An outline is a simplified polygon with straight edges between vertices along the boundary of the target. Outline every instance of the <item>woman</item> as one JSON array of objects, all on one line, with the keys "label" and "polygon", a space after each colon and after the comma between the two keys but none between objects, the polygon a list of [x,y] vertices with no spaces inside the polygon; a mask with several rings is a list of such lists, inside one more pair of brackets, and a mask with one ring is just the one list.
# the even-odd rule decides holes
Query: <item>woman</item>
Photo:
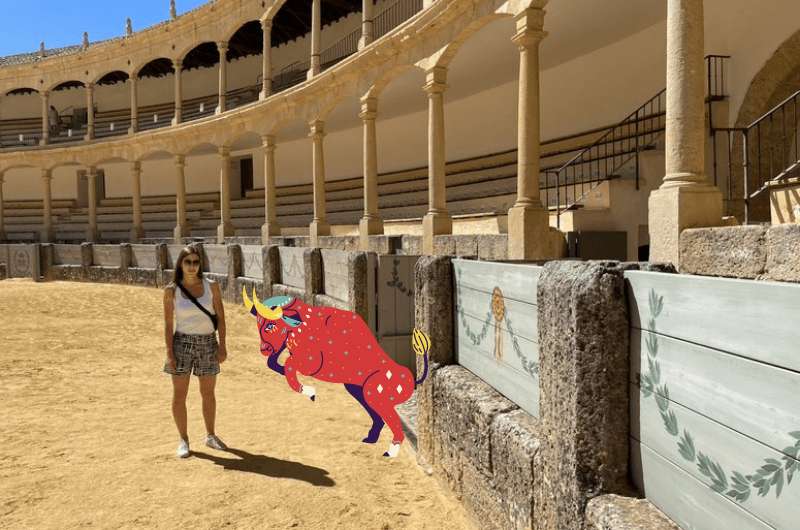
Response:
[{"label": "woman", "polygon": [[[225,323],[221,294],[218,283],[203,278],[201,258],[197,247],[187,246],[181,250],[176,261],[174,281],[165,288],[164,299],[165,334],[167,358],[163,371],[172,375],[173,391],[172,412],[180,438],[177,455],[183,459],[190,454],[187,430],[186,400],[191,372],[198,377],[202,399],[202,410],[207,433],[206,445],[214,449],[225,450],[227,446],[216,436],[214,427],[216,407],[215,390],[216,376],[220,370],[219,364],[226,360]],[[214,322],[210,315],[216,315],[219,338],[219,344],[216,339]],[[187,297],[186,292],[195,298],[197,303]],[[202,305],[206,312],[202,311],[197,304]],[[173,318],[175,325],[173,333]]]}]

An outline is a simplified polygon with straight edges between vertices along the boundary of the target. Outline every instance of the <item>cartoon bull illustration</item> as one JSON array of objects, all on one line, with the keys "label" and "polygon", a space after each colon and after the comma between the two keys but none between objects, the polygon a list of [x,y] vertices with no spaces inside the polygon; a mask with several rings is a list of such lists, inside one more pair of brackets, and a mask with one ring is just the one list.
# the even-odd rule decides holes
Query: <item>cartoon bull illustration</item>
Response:
[{"label": "cartoon bull illustration", "polygon": [[[412,343],[416,354],[424,357],[424,370],[421,378],[415,381],[409,369],[396,363],[383,351],[369,328],[360,316],[353,312],[328,307],[310,306],[295,298],[277,296],[260,303],[254,288],[252,302],[243,287],[243,301],[249,312],[256,317],[261,342],[260,351],[267,359],[268,367],[284,376],[291,389],[315,400],[315,388],[298,382],[298,374],[333,383],[343,383],[345,388],[360,404],[370,416],[373,424],[363,442],[376,443],[384,424],[388,424],[393,436],[389,449],[383,456],[396,457],[404,437],[400,420],[394,407],[410,399],[416,386],[422,384],[428,374],[428,354],[431,339],[415,328]],[[290,354],[282,367],[278,362],[278,357],[285,350]]]}]

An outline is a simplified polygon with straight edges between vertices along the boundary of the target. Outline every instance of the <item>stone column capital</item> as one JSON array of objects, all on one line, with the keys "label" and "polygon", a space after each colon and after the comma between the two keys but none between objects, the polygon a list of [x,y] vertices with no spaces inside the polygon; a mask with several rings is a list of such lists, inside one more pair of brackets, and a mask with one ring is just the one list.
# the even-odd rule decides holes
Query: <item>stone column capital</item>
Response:
[{"label": "stone column capital", "polygon": [[262,31],[266,32],[271,31],[273,23],[273,20],[269,18],[262,18],[260,21],[262,29]]},{"label": "stone column capital", "polygon": [[178,154],[174,156],[174,160],[175,164],[177,167],[182,169],[185,165],[185,155],[179,154]]},{"label": "stone column capital", "polygon": [[430,69],[426,72],[426,82],[423,86],[423,90],[430,95],[439,94],[443,93],[446,89],[447,67],[438,66]]},{"label": "stone column capital", "polygon": [[530,49],[538,46],[541,42],[548,34],[545,30],[525,28],[517,31],[517,33],[510,38],[518,47],[519,51]]},{"label": "stone column capital", "polygon": [[226,41],[218,41],[216,44],[219,52],[224,52],[228,50],[228,42]]},{"label": "stone column capital", "polygon": [[230,147],[228,146],[220,146],[218,149],[219,154],[223,159],[228,159],[230,156]]},{"label": "stone column capital", "polygon": [[87,166],[86,169],[86,173],[89,178],[96,178],[97,176],[97,168],[94,166]]},{"label": "stone column capital", "polygon": [[276,145],[275,140],[275,136],[271,134],[266,134],[261,136],[262,141],[262,145],[264,149],[275,150]]},{"label": "stone column capital", "polygon": [[52,178],[52,169],[46,168],[42,168],[41,172],[41,176],[43,180],[48,180]]},{"label": "stone column capital", "polygon": [[130,164],[131,171],[136,174],[141,173],[141,162],[139,161],[131,161]]},{"label": "stone column capital", "polygon": [[514,17],[517,33],[523,30],[543,31],[544,26],[544,19],[546,12],[540,8],[529,8],[524,10]]},{"label": "stone column capital", "polygon": [[40,93],[41,97],[44,99],[48,98],[50,94],[50,91],[48,90],[41,90]]},{"label": "stone column capital", "polygon": [[360,118],[365,121],[370,120],[375,120],[377,116],[377,109],[378,101],[376,97],[372,96],[368,97],[361,97],[361,110],[359,114]]},{"label": "stone column capital", "polygon": [[176,74],[182,69],[183,63],[182,59],[175,59],[171,62],[173,62],[173,67],[175,70]]},{"label": "stone column capital", "polygon": [[85,89],[90,92],[91,92],[94,90],[95,86],[95,84],[91,82],[87,82],[86,84],[85,82]]},{"label": "stone column capital", "polygon": [[320,138],[324,135],[324,121],[320,120],[313,120],[309,122],[310,132],[309,136],[315,139]]}]

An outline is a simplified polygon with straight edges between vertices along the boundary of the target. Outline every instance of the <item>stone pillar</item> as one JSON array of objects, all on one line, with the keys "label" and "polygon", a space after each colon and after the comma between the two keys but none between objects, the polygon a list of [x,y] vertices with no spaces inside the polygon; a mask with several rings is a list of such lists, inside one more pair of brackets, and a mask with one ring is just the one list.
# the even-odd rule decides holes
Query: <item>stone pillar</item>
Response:
[{"label": "stone pillar", "polygon": [[534,529],[584,530],[584,509],[589,499],[604,493],[628,494],[628,466],[630,421],[629,392],[629,323],[622,266],[610,262],[550,261],[544,267],[537,286],[539,352],[540,448],[534,466]]},{"label": "stone pillar", "polygon": [[229,237],[234,235],[234,230],[231,223],[230,198],[230,149],[226,146],[219,147],[219,153],[221,158],[220,175],[220,224],[217,229],[217,242],[222,245],[225,241],[225,237]]},{"label": "stone pillar", "polygon": [[361,50],[373,41],[374,37],[373,28],[374,7],[373,0],[362,0],[362,33],[358,45],[358,49]]},{"label": "stone pillar", "polygon": [[6,237],[4,227],[4,206],[3,187],[4,181],[3,176],[0,172],[0,241],[4,241]]},{"label": "stone pillar", "polygon": [[539,184],[540,162],[540,93],[539,44],[546,35],[543,29],[544,11],[540,9],[527,9],[516,18],[517,31],[512,40],[518,47],[519,55],[518,115],[517,199],[508,213],[508,255],[510,259],[543,259],[549,257],[549,214],[541,204]]},{"label": "stone pillar", "polygon": [[667,71],[665,153],[666,176],[660,188],[650,194],[649,205],[650,261],[679,263],[679,237],[682,230],[688,228],[720,226],[722,216],[722,194],[717,188],[709,184],[704,174],[705,119],[704,102],[704,29],[702,0],[667,0]]},{"label": "stone pillar", "polygon": [[272,19],[262,19],[261,22],[263,36],[262,51],[262,90],[259,96],[261,100],[265,99],[272,93],[272,78],[271,80],[272,70],[271,41]]},{"label": "stone pillar", "polygon": [[52,220],[52,198],[51,189],[52,171],[48,169],[42,169],[43,208],[43,217],[40,241],[44,243],[51,243],[54,239]]},{"label": "stone pillar", "polygon": [[94,83],[86,83],[87,111],[87,131],[85,136],[85,140],[90,140],[94,139],[95,133],[94,97]]},{"label": "stone pillar", "polygon": [[40,141],[40,145],[47,145],[49,142],[49,92],[45,90],[41,92],[41,108],[42,130],[42,136]]},{"label": "stone pillar", "polygon": [[262,136],[264,162],[265,216],[265,220],[261,230],[262,240],[262,245],[268,245],[270,237],[281,235],[280,227],[277,220],[276,193],[275,152],[276,147],[275,142],[275,137],[271,134]]},{"label": "stone pillar", "polygon": [[226,108],[227,76],[227,58],[226,56],[228,48],[228,42],[221,41],[217,42],[217,46],[219,54],[219,70],[218,105],[216,111],[218,113],[225,112]]},{"label": "stone pillar", "polygon": [[130,235],[131,242],[138,242],[144,235],[142,216],[141,187],[141,164],[138,160],[130,163],[130,168],[132,183],[132,197],[133,219],[133,224]]},{"label": "stone pillar", "polygon": [[[369,251],[369,235],[383,234],[383,223],[378,212],[377,152],[376,126],[377,106],[377,99],[373,97],[361,99],[361,111],[359,115],[363,124],[363,164],[364,214],[359,223],[360,250]],[[366,1],[371,4],[371,0]]]},{"label": "stone pillar", "polygon": [[88,225],[86,233],[86,242],[95,242],[97,238],[97,169],[93,166],[89,166],[87,169],[88,193]]},{"label": "stone pillar", "polygon": [[309,229],[309,233],[312,247],[318,246],[318,237],[330,235],[330,227],[326,220],[325,176],[323,142],[324,140],[324,122],[315,120],[310,123],[310,136],[312,139],[312,148],[313,188],[313,219]]},{"label": "stone pillar", "polygon": [[185,155],[176,155],[174,159],[175,161],[176,175],[176,226],[174,230],[174,239],[176,243],[181,243],[183,238],[187,237],[189,233],[187,221],[186,208],[185,162]]},{"label": "stone pillar", "polygon": [[138,74],[135,74],[129,77],[131,104],[131,122],[129,130],[129,134],[132,134],[138,131],[138,95],[137,84]]},{"label": "stone pillar", "polygon": [[321,22],[321,0],[312,0],[312,17],[311,40],[311,44],[310,67],[307,73],[307,79],[310,79],[320,73],[320,44]]},{"label": "stone pillar", "polygon": [[172,122],[173,126],[182,123],[182,62],[179,58],[173,61],[174,72],[174,117]]},{"label": "stone pillar", "polygon": [[452,220],[447,210],[446,203],[445,158],[444,111],[444,94],[447,69],[443,67],[435,67],[427,72],[426,83],[423,87],[428,96],[428,167],[429,207],[428,212],[423,219],[423,253],[430,255],[434,253],[434,236],[441,234],[450,234],[452,230]]}]

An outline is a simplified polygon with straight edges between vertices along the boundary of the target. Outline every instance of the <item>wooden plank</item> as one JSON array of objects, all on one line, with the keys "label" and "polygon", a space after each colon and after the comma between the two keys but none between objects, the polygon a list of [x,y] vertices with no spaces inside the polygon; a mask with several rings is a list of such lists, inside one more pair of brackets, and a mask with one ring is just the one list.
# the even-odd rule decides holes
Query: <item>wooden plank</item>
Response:
[{"label": "wooden plank", "polygon": [[242,272],[245,277],[261,280],[263,277],[262,252],[262,247],[255,245],[242,245],[241,247],[243,264]]},{"label": "wooden plank", "polygon": [[403,366],[408,367],[415,375],[415,360],[410,345],[411,335],[392,335],[382,337],[379,342],[384,350],[394,361]]},{"label": "wooden plank", "polygon": [[634,482],[650,501],[682,528],[688,530],[775,530],[773,527],[754,517],[741,507],[719,495],[709,495],[707,486],[694,478],[644,445],[632,439],[631,448],[631,463]]},{"label": "wooden plank", "polygon": [[397,327],[398,322],[396,315],[399,296],[405,296],[393,283],[392,277],[393,263],[392,256],[386,255],[378,255],[378,262],[377,280],[378,294],[378,333],[380,336],[389,335],[395,335],[403,332]]},{"label": "wooden plank", "polygon": [[[676,403],[668,400],[663,401],[668,411],[673,413],[679,434],[674,436],[668,432],[654,396],[646,397],[640,394],[637,386],[631,383],[632,401],[632,416],[634,420],[631,435],[656,453],[684,471],[706,486],[707,490],[704,497],[715,496],[734,502],[755,517],[777,528],[792,528],[797,521],[796,507],[800,504],[800,489],[797,482],[787,485],[784,465],[798,464],[796,473],[800,476],[800,463],[793,459],[784,461],[782,454],[767,446]],[[780,473],[780,487],[776,484],[763,496],[759,495],[759,490],[748,484],[742,490],[748,497],[737,502],[729,493],[737,490],[734,486],[736,472],[744,484],[747,476],[754,475],[761,467],[777,461],[776,473]],[[680,450],[678,442],[688,440],[691,436],[691,450]],[[718,484],[722,492],[711,489],[714,483]],[[703,463],[710,477],[703,472]]]},{"label": "wooden plank", "polygon": [[349,252],[327,249],[321,249],[320,253],[321,255],[323,270],[323,290],[325,294],[334,298],[347,302],[349,297],[348,286],[349,281],[348,274]]},{"label": "wooden plank", "polygon": [[105,266],[108,267],[119,267],[121,262],[120,253],[120,247],[117,245],[102,245],[92,244],[92,255],[93,253],[92,261],[93,265]]},{"label": "wooden plank", "polygon": [[81,245],[54,244],[54,264],[75,265],[82,265],[81,249]]},{"label": "wooden plank", "polygon": [[632,327],[648,329],[653,316],[650,306],[650,293],[663,298],[663,308],[655,322],[655,329],[659,333],[796,371],[800,371],[800,356],[798,352],[797,317],[800,313],[800,285],[784,283],[729,279],[635,271],[625,272],[631,303]]},{"label": "wooden plank", "polygon": [[203,245],[203,252],[206,258],[207,272],[224,275],[228,275],[228,262],[227,245],[219,245],[209,244],[207,245]]},{"label": "wooden plank", "polygon": [[40,271],[39,256],[38,246],[30,244],[10,244],[7,246],[8,252],[7,273],[9,278],[30,278],[38,280]]},{"label": "wooden plank", "polygon": [[279,247],[279,252],[281,268],[281,284],[305,290],[304,248],[300,247]]},{"label": "wooden plank", "polygon": [[[538,310],[536,305],[529,303],[503,297],[503,311],[500,325],[502,329],[527,339],[538,344]],[[483,290],[478,290],[462,285],[456,292],[455,298],[456,310],[459,316],[463,313],[484,322],[488,315],[494,325],[495,317],[492,306],[493,295]]]},{"label": "wooden plank", "polygon": [[520,264],[454,259],[453,262],[456,287],[462,286],[489,293],[496,287],[500,288],[505,298],[536,304],[538,279],[542,268],[538,266]]},{"label": "wooden plank", "polygon": [[[466,315],[466,324],[459,318],[456,323],[456,354],[457,362],[472,372],[531,414],[538,417],[538,396],[539,392],[538,375],[538,346],[522,337],[517,337],[518,352],[508,331],[501,332],[503,353],[502,358],[498,359],[495,354],[495,332],[493,324],[484,330],[483,322]],[[471,333],[476,339],[471,338],[467,332],[467,328],[471,328]]]},{"label": "wooden plank", "polygon": [[769,446],[775,450],[782,451],[796,442],[788,433],[800,429],[800,409],[796,405],[798,401],[797,388],[800,388],[800,374],[676,339],[634,329],[631,334],[631,382],[639,383],[641,371],[646,375],[651,371],[648,361],[648,348],[654,348],[660,382],[668,386],[670,399]]},{"label": "wooden plank", "polygon": [[[419,256],[392,256],[391,279],[387,286],[393,289],[395,294],[394,299],[395,322],[394,329],[394,333],[399,335],[412,334],[415,322],[414,307],[414,268]],[[397,265],[395,268],[395,260],[397,260]],[[398,271],[395,275],[395,269]]]},{"label": "wooden plank", "polygon": [[154,245],[135,244],[131,244],[131,267],[140,268],[155,269],[157,264],[156,261],[156,253]]}]

